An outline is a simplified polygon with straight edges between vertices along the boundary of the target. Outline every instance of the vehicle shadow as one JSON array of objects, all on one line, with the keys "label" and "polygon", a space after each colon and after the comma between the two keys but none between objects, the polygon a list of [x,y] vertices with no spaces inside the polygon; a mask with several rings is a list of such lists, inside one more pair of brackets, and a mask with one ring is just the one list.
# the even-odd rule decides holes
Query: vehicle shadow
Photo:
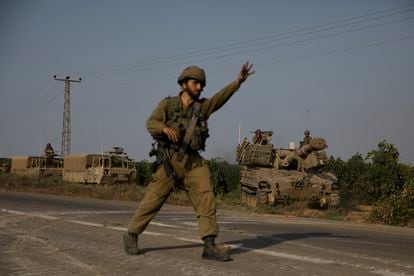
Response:
[{"label": "vehicle shadow", "polygon": [[303,233],[286,233],[276,234],[268,236],[256,236],[255,238],[247,239],[235,240],[226,242],[224,243],[231,246],[229,252],[231,255],[235,255],[245,253],[254,250],[261,249],[279,244],[288,241],[298,240],[312,238],[352,238],[349,236],[341,236],[326,232],[307,232]]}]

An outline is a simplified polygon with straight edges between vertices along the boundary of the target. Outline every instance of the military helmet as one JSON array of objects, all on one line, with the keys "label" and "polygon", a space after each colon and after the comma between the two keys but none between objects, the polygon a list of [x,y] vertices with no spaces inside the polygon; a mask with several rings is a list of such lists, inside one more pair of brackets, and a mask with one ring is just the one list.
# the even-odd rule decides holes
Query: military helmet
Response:
[{"label": "military helmet", "polygon": [[310,133],[310,131],[309,130],[305,130],[304,134],[307,135],[311,134]]},{"label": "military helmet", "polygon": [[206,84],[206,79],[204,70],[196,66],[192,66],[185,68],[179,76],[177,81],[180,86],[182,82],[187,80],[189,79],[193,79],[198,81],[202,84],[203,88]]}]

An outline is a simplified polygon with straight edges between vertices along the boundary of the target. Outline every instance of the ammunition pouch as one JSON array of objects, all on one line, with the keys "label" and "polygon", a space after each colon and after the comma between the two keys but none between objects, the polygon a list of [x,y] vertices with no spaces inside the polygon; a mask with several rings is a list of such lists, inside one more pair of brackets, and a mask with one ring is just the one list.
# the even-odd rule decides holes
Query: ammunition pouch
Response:
[{"label": "ammunition pouch", "polygon": [[206,141],[209,136],[207,125],[207,122],[203,121],[205,122],[200,122],[195,128],[192,134],[189,146],[190,149],[194,151],[205,150],[206,142]]},{"label": "ammunition pouch", "polygon": [[[196,126],[191,136],[191,139],[187,149],[189,151],[194,151],[205,150],[206,141],[209,136],[209,132],[206,121],[200,121]],[[158,138],[153,137],[158,141],[165,145],[165,147],[173,149],[178,150],[183,142],[185,135],[186,131],[183,124],[179,122],[172,122],[166,125],[177,133],[179,141],[175,143],[168,141],[168,137]]]},{"label": "ammunition pouch", "polygon": [[207,118],[205,118],[205,114],[200,113],[200,106],[203,99],[198,103],[198,110],[195,110],[195,104],[193,111],[192,109],[193,114],[188,114],[182,111],[180,107],[181,103],[181,100],[179,96],[174,97],[168,97],[167,113],[167,117],[166,126],[172,129],[177,133],[178,137],[178,143],[172,143],[169,141],[165,142],[170,144],[169,146],[170,148],[179,150],[183,143],[186,131],[190,126],[192,120],[192,116],[195,115],[197,116],[197,121],[195,127],[194,127],[189,141],[187,141],[188,145],[184,145],[188,148],[184,149],[189,152],[194,151],[204,150],[206,145],[206,140],[209,136],[208,131]]}]

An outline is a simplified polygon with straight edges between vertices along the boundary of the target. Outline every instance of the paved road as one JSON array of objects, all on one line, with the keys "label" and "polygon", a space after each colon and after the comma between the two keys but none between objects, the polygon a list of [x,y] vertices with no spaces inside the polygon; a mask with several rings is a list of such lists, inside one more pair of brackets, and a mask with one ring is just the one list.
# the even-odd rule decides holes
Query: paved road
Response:
[{"label": "paved road", "polygon": [[0,192],[0,275],[220,275],[414,275],[414,229],[350,223],[235,212],[221,210],[218,215],[221,232],[218,241],[221,245],[228,247],[234,260],[227,263],[216,262],[200,259],[202,245],[197,234],[196,223],[192,209],[188,207],[165,205],[148,229],[140,238],[140,245],[144,254],[137,256],[128,256],[123,252],[122,237],[126,225],[136,207],[134,203],[98,200],[23,193]]}]

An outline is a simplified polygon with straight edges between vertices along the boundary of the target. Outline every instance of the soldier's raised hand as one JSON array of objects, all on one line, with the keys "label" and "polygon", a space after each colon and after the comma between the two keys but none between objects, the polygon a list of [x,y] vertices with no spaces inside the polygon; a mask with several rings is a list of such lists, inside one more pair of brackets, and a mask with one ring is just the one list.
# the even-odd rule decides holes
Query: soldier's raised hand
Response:
[{"label": "soldier's raised hand", "polygon": [[240,84],[244,82],[249,76],[255,73],[255,71],[251,71],[253,64],[249,63],[249,61],[248,61],[244,64],[243,64],[242,68],[237,79],[237,80]]}]

